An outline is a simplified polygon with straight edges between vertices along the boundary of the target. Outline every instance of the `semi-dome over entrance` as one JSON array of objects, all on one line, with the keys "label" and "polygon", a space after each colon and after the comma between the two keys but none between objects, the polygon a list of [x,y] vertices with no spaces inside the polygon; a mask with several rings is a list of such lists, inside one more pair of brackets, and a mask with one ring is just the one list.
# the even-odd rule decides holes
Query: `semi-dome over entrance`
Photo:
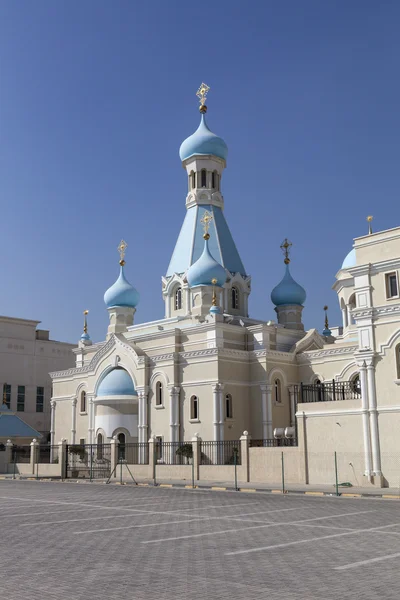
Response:
[{"label": "semi-dome over entrance", "polygon": [[137,395],[132,379],[125,369],[118,367],[108,373],[101,381],[97,391],[97,396],[128,396]]}]

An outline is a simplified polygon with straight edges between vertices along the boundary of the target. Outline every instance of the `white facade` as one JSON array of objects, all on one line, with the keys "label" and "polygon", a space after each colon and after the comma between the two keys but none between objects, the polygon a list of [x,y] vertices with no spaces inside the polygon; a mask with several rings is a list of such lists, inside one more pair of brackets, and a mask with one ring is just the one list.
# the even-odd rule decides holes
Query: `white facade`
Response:
[{"label": "white facade", "polygon": [[38,321],[0,316],[0,349],[1,353],[0,368],[0,387],[3,401],[30,426],[39,432],[46,438],[50,430],[51,379],[49,375],[49,371],[68,368],[74,364],[75,358],[72,350],[74,346],[66,343],[49,340],[49,331],[37,329]]}]

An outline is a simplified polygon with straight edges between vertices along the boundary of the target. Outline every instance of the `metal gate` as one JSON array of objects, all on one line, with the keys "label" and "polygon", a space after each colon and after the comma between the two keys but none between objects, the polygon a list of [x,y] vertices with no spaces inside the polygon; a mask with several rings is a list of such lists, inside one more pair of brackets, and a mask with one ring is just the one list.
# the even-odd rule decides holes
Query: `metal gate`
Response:
[{"label": "metal gate", "polygon": [[104,444],[98,445],[95,444],[91,445],[66,445],[66,479],[76,479],[80,478],[91,479],[107,479],[111,474],[111,444]]}]

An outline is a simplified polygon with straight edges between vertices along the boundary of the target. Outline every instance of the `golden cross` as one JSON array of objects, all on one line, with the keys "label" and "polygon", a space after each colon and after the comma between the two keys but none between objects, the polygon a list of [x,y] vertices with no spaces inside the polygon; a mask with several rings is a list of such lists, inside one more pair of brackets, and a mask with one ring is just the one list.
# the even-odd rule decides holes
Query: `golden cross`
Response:
[{"label": "golden cross", "polygon": [[88,328],[87,327],[87,315],[89,312],[90,311],[86,310],[83,312],[84,316],[84,330],[83,328],[84,333],[87,333]]},{"label": "golden cross", "polygon": [[118,247],[118,249],[120,256],[120,264],[122,267],[125,263],[124,259],[125,255],[126,248],[128,247],[128,244],[122,239]]},{"label": "golden cross", "polygon": [[209,211],[205,210],[204,214],[200,221],[203,225],[204,237],[206,236],[208,237],[204,239],[209,239],[209,237],[210,237],[208,233],[211,221],[213,220],[213,216],[212,215]]},{"label": "golden cross", "polygon": [[289,254],[290,246],[291,248],[292,244],[287,238],[285,238],[280,247],[282,250],[284,254],[285,258],[284,260],[285,264],[289,264],[290,263]]},{"label": "golden cross", "polygon": [[199,88],[196,94],[200,101],[201,106],[204,106],[206,101],[208,90],[209,92],[210,88],[207,84],[203,83],[202,83]]}]

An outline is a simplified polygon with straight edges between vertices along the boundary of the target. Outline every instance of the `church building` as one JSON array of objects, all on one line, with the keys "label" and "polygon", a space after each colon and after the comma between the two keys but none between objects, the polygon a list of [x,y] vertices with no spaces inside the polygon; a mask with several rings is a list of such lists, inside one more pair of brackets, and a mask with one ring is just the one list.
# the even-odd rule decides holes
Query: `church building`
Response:
[{"label": "church building", "polygon": [[330,329],[327,321],[322,335],[314,329],[305,332],[301,317],[307,293],[291,275],[289,240],[283,240],[282,279],[270,294],[277,314],[267,321],[252,319],[248,312],[248,300],[251,290],[251,276],[244,265],[224,215],[223,178],[229,152],[224,140],[209,129],[206,118],[206,84],[199,87],[200,123],[196,131],[183,142],[178,153],[187,176],[186,214],[168,267],[162,279],[162,294],[165,304],[165,318],[136,325],[133,320],[141,305],[138,291],[129,282],[129,263],[125,263],[126,242],[120,242],[119,276],[103,297],[110,321],[104,341],[92,344],[86,326],[75,352],[76,367],[51,373],[53,388],[51,404],[51,444],[66,438],[69,444],[103,444],[117,438],[120,443],[156,441],[160,443],[189,441],[195,436],[212,441],[238,440],[244,431],[267,445],[277,439],[296,445],[306,435],[308,448],[330,450],[338,445],[360,457],[356,467],[369,482],[381,485],[392,469],[384,456],[395,447],[400,411],[400,306],[398,273],[400,266],[400,227],[356,238],[336,277],[335,287],[343,318],[342,326]]}]

